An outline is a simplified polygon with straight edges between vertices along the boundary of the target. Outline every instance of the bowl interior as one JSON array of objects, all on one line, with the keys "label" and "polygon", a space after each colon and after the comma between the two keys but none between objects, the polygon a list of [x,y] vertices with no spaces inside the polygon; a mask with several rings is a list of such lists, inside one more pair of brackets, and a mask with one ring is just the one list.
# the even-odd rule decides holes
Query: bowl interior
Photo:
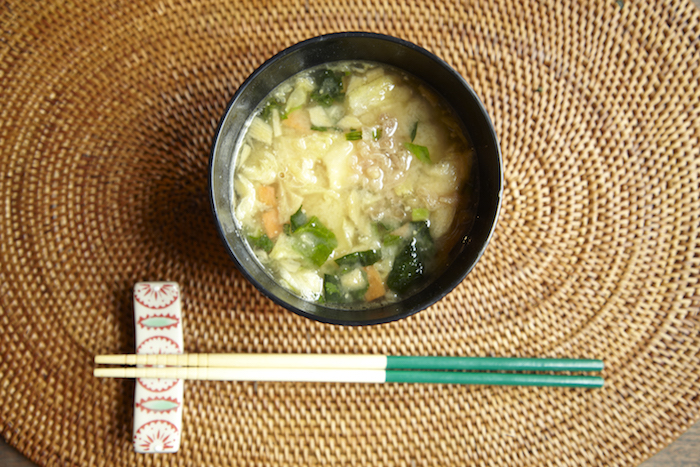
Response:
[{"label": "bowl interior", "polygon": [[[500,150],[493,126],[482,104],[474,92],[461,76],[440,59],[420,47],[392,37],[368,33],[340,33],[315,38],[295,45],[273,57],[254,72],[241,86],[228,106],[215,137],[210,164],[210,190],[212,205],[218,228],[227,248],[243,274],[268,297],[278,304],[304,316],[328,323],[355,325],[382,323],[406,317],[433,304],[461,282],[481,256],[490,238],[499,213],[502,191],[502,167]],[[262,268],[246,245],[233,217],[231,206],[232,199],[231,178],[235,163],[234,152],[239,135],[250,115],[276,86],[296,73],[321,64],[341,60],[362,60],[388,64],[412,74],[430,85],[450,103],[468,133],[475,150],[478,170],[478,202],[475,219],[472,226],[450,256],[455,259],[429,285],[410,297],[399,302],[349,311],[306,301],[289,292],[273,280]]]}]

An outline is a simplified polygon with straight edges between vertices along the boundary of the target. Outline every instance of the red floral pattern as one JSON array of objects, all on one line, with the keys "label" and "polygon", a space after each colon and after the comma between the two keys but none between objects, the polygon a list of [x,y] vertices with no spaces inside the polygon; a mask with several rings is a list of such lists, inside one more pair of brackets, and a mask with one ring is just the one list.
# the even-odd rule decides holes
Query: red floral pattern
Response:
[{"label": "red floral pattern", "polygon": [[152,309],[162,309],[167,307],[174,303],[179,296],[178,288],[171,284],[138,283],[134,288],[134,298],[137,302],[145,307]]},{"label": "red floral pattern", "polygon": [[173,424],[165,420],[153,420],[143,425],[139,428],[134,436],[134,445],[146,452],[162,452],[172,450],[176,448],[178,428]]}]

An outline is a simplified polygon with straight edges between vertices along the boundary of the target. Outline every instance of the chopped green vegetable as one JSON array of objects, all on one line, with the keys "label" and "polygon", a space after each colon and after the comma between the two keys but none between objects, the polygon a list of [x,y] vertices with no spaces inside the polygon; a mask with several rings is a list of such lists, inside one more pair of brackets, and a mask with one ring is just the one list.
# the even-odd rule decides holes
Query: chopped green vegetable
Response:
[{"label": "chopped green vegetable", "polygon": [[399,244],[401,242],[402,238],[403,237],[396,235],[388,234],[386,235],[385,235],[382,241],[384,246],[388,246],[387,247]]},{"label": "chopped green vegetable", "polygon": [[387,286],[392,290],[399,293],[404,293],[423,276],[424,270],[424,264],[418,252],[416,239],[414,238],[405,245],[405,246],[395,259],[393,267],[387,278]]},{"label": "chopped green vegetable", "polygon": [[259,236],[249,236],[248,239],[250,245],[254,248],[261,249],[268,253],[274,248],[274,244],[270,238],[264,233]]},{"label": "chopped green vegetable", "polygon": [[418,145],[411,143],[406,142],[404,145],[417,159],[424,163],[431,163],[429,152],[427,147]]},{"label": "chopped green vegetable", "polygon": [[543,91],[543,89],[540,85],[535,91],[539,93],[542,93]]},{"label": "chopped green vegetable", "polygon": [[365,271],[361,269],[354,269],[349,272],[338,275],[325,274],[324,279],[324,297],[326,302],[343,303],[349,303],[363,300],[365,294],[369,285]]},{"label": "chopped green vegetable", "polygon": [[293,242],[293,248],[312,262],[315,266],[321,266],[328,258],[338,244],[336,237],[333,232],[323,225],[317,217],[313,216],[309,221],[293,230],[292,238]]},{"label": "chopped green vegetable", "polygon": [[341,302],[343,299],[343,295],[340,289],[340,281],[338,277],[333,275],[326,274],[324,277],[324,297],[326,302],[337,303]]},{"label": "chopped green vegetable", "polygon": [[412,222],[410,226],[412,230],[412,237],[416,239],[416,246],[420,255],[424,258],[429,258],[434,254],[435,248],[434,242],[430,234],[429,224],[426,220],[422,222]]},{"label": "chopped green vegetable", "polygon": [[422,278],[425,271],[425,263],[434,253],[434,243],[430,235],[428,222],[412,222],[410,226],[412,230],[410,239],[404,246],[395,259],[392,269],[387,278],[387,286],[392,290],[399,293],[404,293],[419,280]]},{"label": "chopped green vegetable", "polygon": [[334,127],[320,126],[316,126],[312,125],[311,124],[310,129],[315,131],[324,132],[331,130],[340,132],[342,129],[338,127],[332,126]]},{"label": "chopped green vegetable", "polygon": [[430,212],[428,209],[424,208],[416,208],[412,210],[412,221],[416,222],[421,221],[427,221],[429,218]]},{"label": "chopped green vegetable", "polygon": [[345,134],[347,140],[349,141],[360,140],[362,139],[362,131],[360,130],[351,130],[351,131]]},{"label": "chopped green vegetable", "polygon": [[616,0],[616,2],[618,6],[620,9],[621,10],[623,9],[624,5],[624,1],[622,0]]},{"label": "chopped green vegetable", "polygon": [[381,221],[376,223],[376,234],[382,238],[382,245],[385,247],[390,247],[399,244],[403,239],[400,235],[392,234],[396,229],[400,227],[400,224],[391,222],[389,223]]},{"label": "chopped green vegetable", "polygon": [[306,214],[302,210],[301,205],[298,210],[290,218],[290,225],[292,234],[296,230],[307,222],[307,218]]},{"label": "chopped green vegetable", "polygon": [[380,139],[381,138],[383,133],[381,128],[375,128],[372,135],[374,140],[376,141]]},{"label": "chopped green vegetable", "polygon": [[410,138],[411,144],[414,141],[417,133],[418,123],[420,122],[416,121],[411,129]]},{"label": "chopped green vegetable", "polygon": [[368,266],[378,261],[382,258],[381,251],[377,250],[367,250],[365,251],[361,251],[348,254],[335,260],[335,261],[342,269],[349,269],[360,266]]},{"label": "chopped green vegetable", "polygon": [[342,101],[344,97],[343,80],[343,73],[326,70],[319,72],[315,79],[316,88],[311,94],[311,99],[317,102],[322,106],[327,107],[331,106],[335,101]]},{"label": "chopped green vegetable", "polygon": [[286,119],[288,115],[284,111],[284,103],[278,100],[273,98],[268,101],[268,102],[261,112],[260,117],[264,120],[269,123],[272,113],[273,109],[278,109],[280,113],[280,119]]}]

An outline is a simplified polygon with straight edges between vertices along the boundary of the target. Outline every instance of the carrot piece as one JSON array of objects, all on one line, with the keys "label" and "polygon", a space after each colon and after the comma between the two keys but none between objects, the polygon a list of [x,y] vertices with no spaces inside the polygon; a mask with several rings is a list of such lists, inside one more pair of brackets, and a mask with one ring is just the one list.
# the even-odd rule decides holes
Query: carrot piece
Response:
[{"label": "carrot piece", "polygon": [[310,117],[306,109],[298,109],[291,112],[286,119],[282,121],[282,125],[301,131],[309,131],[311,126]]},{"label": "carrot piece", "polygon": [[277,203],[276,202],[275,187],[267,185],[262,185],[257,188],[257,196],[260,202],[266,205],[271,207],[275,207]]},{"label": "carrot piece", "polygon": [[367,274],[368,284],[368,288],[364,298],[368,302],[372,301],[385,295],[385,290],[384,285],[378,271],[371,265],[364,268]]},{"label": "carrot piece", "polygon": [[266,211],[262,215],[262,220],[264,228],[268,238],[273,239],[277,237],[282,231],[282,226],[279,220],[278,210],[275,208]]}]

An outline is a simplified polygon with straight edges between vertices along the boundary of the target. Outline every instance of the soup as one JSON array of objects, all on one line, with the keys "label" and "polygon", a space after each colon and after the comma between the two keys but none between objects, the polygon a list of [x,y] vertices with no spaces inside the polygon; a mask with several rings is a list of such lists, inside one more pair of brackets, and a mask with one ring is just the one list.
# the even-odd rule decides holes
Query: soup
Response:
[{"label": "soup", "polygon": [[378,301],[394,301],[427,285],[432,276],[449,262],[449,252],[462,238],[472,219],[476,198],[473,151],[455,115],[439,96],[420,81],[399,70],[374,63],[338,62],[304,71],[278,86],[253,114],[239,143],[233,178],[233,212],[259,262],[272,277],[290,291],[307,300],[350,307]]}]

